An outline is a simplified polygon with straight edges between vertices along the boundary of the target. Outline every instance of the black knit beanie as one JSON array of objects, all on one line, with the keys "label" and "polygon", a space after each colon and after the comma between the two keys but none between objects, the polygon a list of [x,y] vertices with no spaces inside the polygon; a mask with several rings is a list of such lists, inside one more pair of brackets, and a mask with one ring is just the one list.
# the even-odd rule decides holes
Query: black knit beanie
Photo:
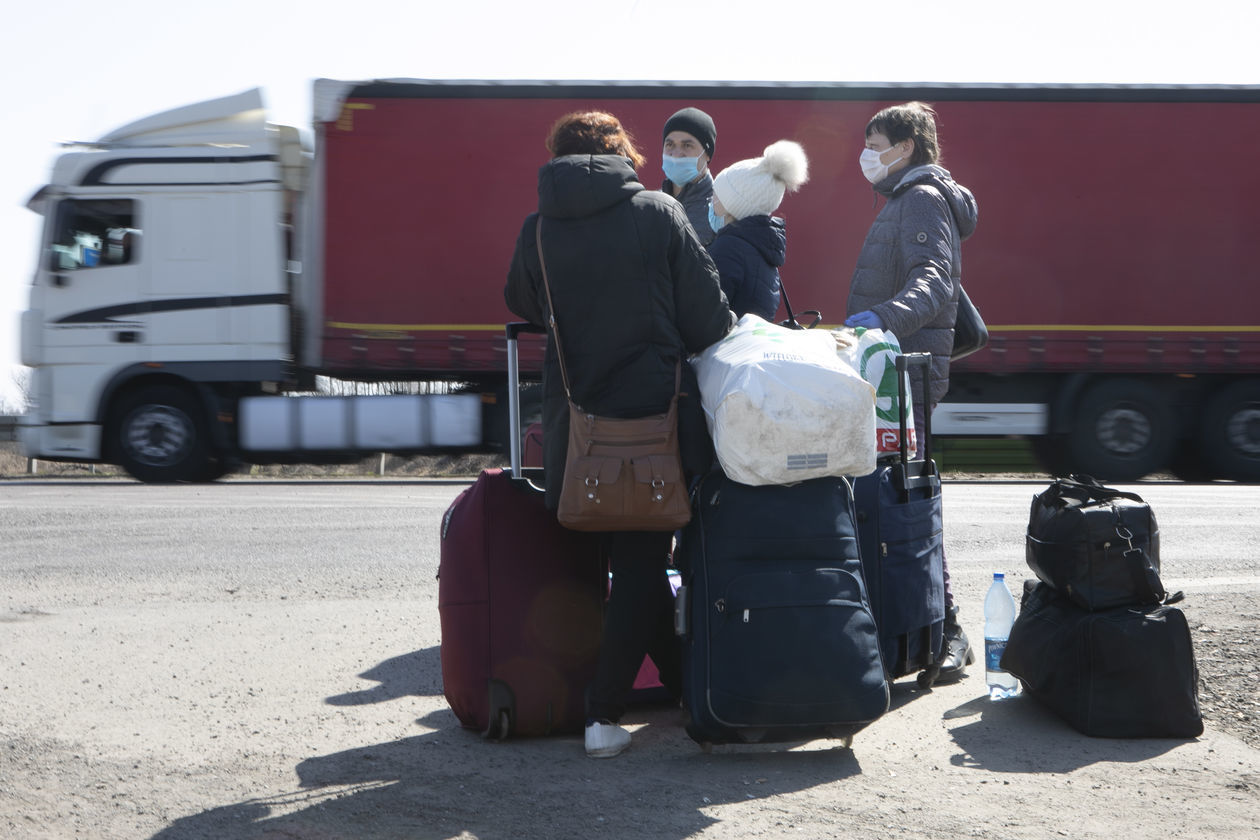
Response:
[{"label": "black knit beanie", "polygon": [[714,157],[716,130],[714,122],[708,114],[694,107],[688,107],[678,111],[667,120],[664,126],[662,140],[672,131],[684,131],[695,137],[701,144],[710,159]]}]

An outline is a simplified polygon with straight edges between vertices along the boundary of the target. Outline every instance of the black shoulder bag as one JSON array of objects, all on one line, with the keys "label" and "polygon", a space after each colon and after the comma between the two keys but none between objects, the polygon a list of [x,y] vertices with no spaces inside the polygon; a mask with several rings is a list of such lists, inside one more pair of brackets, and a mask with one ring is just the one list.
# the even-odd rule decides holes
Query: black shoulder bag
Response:
[{"label": "black shoulder bag", "polygon": [[979,310],[973,303],[960,283],[956,318],[954,329],[954,341],[950,357],[951,361],[956,361],[974,353],[987,345],[989,336],[988,330]]}]

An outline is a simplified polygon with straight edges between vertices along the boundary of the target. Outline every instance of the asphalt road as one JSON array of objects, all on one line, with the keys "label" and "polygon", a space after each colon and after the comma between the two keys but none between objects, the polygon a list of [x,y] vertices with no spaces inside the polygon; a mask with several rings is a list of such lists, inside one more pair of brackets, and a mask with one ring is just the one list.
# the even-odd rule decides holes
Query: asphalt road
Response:
[{"label": "asphalt road", "polygon": [[[645,709],[633,722],[635,747],[612,762],[589,762],[575,737],[488,744],[460,728],[441,697],[436,575],[441,514],[463,484],[445,481],[230,481],[208,486],[144,486],[130,481],[0,481],[0,835],[7,838],[516,837],[1111,837],[1120,829],[1215,837],[1255,837],[1260,806],[1260,752],[1213,728],[1197,741],[1117,741],[1083,738],[1039,711],[1026,697],[990,708],[979,672],[956,685],[921,694],[899,686],[892,711],[857,736],[852,752],[819,742],[791,748],[724,747],[705,755],[681,732],[677,709]],[[1157,511],[1162,531],[1163,576],[1168,589],[1185,589],[1188,617],[1254,632],[1260,581],[1260,487],[1166,484],[1136,486]],[[981,636],[980,603],[993,571],[1024,578],[1023,533],[1030,498],[1045,482],[946,482],[947,552],[964,625],[975,640]]]}]

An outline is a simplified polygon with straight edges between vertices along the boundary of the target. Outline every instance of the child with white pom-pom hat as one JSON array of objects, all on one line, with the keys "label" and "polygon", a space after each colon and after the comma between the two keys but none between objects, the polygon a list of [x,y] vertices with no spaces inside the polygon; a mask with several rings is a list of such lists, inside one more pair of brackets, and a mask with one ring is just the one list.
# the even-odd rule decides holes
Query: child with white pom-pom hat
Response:
[{"label": "child with white pom-pom hat", "polygon": [[724,169],[713,181],[713,197],[709,210],[710,224],[717,235],[708,249],[718,269],[722,286],[732,310],[740,316],[750,312],[772,322],[779,307],[780,292],[779,268],[784,264],[786,253],[786,233],[784,220],[770,215],[780,206],[786,191],[795,191],[808,180],[808,163],[803,148],[796,142],[781,140],[766,147],[762,157],[737,162]]}]

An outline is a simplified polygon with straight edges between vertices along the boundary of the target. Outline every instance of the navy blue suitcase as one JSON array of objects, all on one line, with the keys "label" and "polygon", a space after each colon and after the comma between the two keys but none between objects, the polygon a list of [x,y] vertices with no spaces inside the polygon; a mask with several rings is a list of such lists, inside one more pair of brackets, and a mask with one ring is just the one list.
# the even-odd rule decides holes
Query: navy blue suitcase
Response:
[{"label": "navy blue suitcase", "polygon": [[918,685],[930,688],[939,672],[945,614],[941,486],[939,472],[930,452],[930,416],[924,419],[924,440],[919,442],[921,458],[908,458],[905,375],[911,367],[922,369],[926,388],[931,354],[915,353],[896,358],[901,406],[901,451],[896,463],[881,463],[873,473],[855,479],[853,483],[864,575],[880,636],[882,655],[890,680],[918,672]]},{"label": "navy blue suitcase", "polygon": [[786,486],[747,486],[731,480],[717,467],[702,479],[696,491],[694,519],[683,531],[677,553],[684,583],[678,594],[678,629],[683,641],[683,701],[689,715],[687,734],[700,744],[779,742],[831,737],[850,744],[853,733],[888,711],[889,691],[861,569],[851,487],[844,478],[821,478]]}]

